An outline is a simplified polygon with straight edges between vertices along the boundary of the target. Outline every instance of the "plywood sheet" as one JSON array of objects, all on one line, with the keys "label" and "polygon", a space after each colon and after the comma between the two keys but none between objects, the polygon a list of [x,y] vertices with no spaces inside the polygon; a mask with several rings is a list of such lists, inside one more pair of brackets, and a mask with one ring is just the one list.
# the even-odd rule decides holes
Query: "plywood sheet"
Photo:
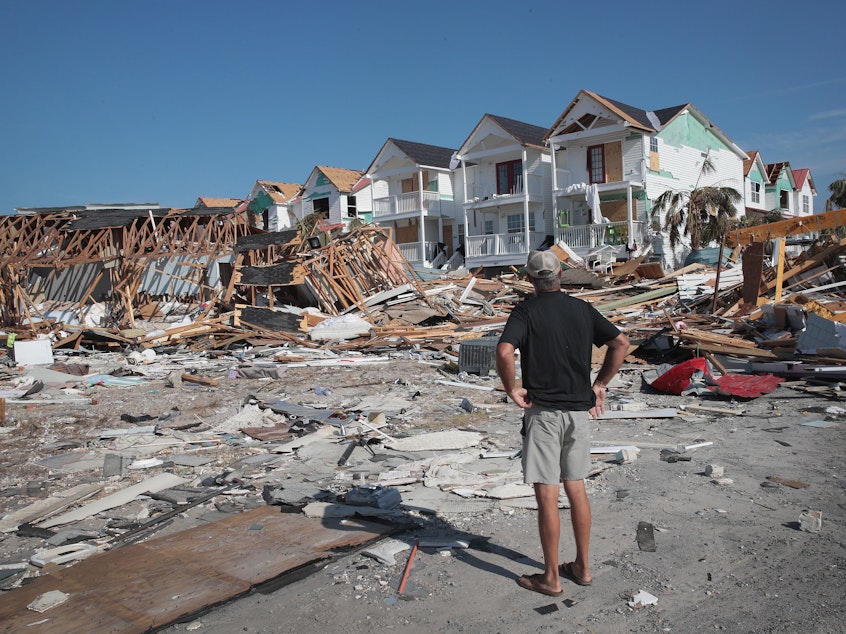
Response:
[{"label": "plywood sheet", "polygon": [[[55,633],[98,631],[144,632],[164,626],[203,609],[246,593],[253,586],[329,556],[334,549],[360,545],[392,531],[391,527],[356,519],[310,519],[298,514],[281,513],[278,507],[265,506],[181,532],[96,555],[74,565],[40,577],[27,585],[4,594],[0,607],[0,620],[4,631],[24,631]],[[28,610],[26,605],[49,590],[60,590],[70,595],[69,601],[42,614]],[[44,618],[50,619],[36,626]]]}]

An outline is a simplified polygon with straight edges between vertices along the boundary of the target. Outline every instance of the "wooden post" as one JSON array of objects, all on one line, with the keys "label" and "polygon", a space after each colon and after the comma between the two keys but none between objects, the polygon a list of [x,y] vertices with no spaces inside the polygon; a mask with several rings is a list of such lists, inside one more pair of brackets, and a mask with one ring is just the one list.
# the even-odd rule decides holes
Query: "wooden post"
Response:
[{"label": "wooden post", "polygon": [[777,240],[777,252],[778,256],[776,281],[775,298],[774,296],[775,303],[779,303],[782,298],[782,287],[784,279],[784,261],[785,241],[782,237]]},{"label": "wooden post", "polygon": [[724,239],[721,238],[718,253],[718,259],[715,283],[714,296],[712,306],[712,313],[716,313],[719,293],[719,286],[723,255],[724,248],[723,243]]}]

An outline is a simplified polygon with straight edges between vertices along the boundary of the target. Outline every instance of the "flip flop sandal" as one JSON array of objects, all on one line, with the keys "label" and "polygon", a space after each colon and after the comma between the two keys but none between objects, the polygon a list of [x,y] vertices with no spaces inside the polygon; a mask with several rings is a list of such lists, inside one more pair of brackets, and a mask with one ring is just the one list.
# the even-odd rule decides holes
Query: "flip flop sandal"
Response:
[{"label": "flip flop sandal", "polygon": [[519,585],[524,588],[538,593],[550,596],[559,596],[563,594],[563,590],[557,591],[550,590],[543,586],[541,580],[542,575],[538,574],[531,575],[523,575],[518,580]]}]

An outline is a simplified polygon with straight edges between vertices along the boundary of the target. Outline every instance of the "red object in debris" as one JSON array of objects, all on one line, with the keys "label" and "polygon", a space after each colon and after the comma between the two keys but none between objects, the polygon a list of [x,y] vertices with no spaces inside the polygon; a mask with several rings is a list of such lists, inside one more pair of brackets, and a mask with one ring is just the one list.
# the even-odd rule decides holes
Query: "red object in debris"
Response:
[{"label": "red object in debris", "polygon": [[699,371],[703,372],[707,376],[711,376],[708,370],[706,360],[701,357],[696,357],[676,365],[653,381],[650,386],[666,394],[681,395],[683,391],[691,386],[691,378],[693,374]]},{"label": "red object in debris", "polygon": [[708,388],[718,394],[729,396],[734,396],[744,398],[756,398],[764,394],[767,394],[775,390],[779,383],[783,382],[786,379],[770,374],[765,374],[761,375],[725,375],[716,380],[717,385]]}]

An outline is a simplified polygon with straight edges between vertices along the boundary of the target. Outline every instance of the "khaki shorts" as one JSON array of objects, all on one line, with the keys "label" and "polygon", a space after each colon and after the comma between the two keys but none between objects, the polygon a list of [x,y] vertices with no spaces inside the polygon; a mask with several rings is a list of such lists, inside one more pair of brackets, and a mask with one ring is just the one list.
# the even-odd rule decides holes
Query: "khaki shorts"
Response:
[{"label": "khaki shorts", "polygon": [[563,480],[581,480],[588,476],[590,465],[590,426],[588,413],[583,411],[565,411],[535,406],[525,411],[524,417],[525,436],[523,440],[522,463],[525,483],[557,484]]}]

